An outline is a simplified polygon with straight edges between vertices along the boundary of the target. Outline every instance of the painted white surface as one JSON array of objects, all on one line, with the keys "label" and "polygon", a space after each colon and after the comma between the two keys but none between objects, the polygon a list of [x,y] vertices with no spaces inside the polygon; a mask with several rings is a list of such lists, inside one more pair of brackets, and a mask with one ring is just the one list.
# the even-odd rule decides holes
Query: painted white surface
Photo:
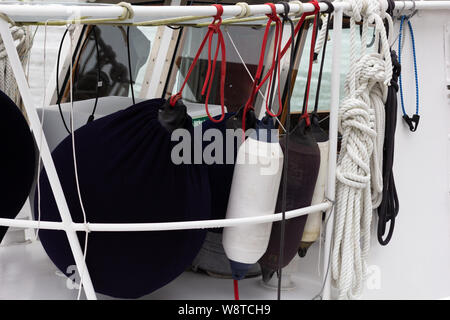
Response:
[{"label": "painted white surface", "polygon": [[[39,241],[29,244],[18,244],[0,248],[0,299],[48,299],[52,300],[71,299],[76,299],[78,291],[72,285],[64,275],[58,270],[47,256]],[[212,278],[206,275],[189,272],[185,272],[173,282],[151,294],[141,298],[144,299],[178,299],[185,300],[208,299],[218,299],[233,300],[233,284],[231,279],[220,279]],[[283,299],[311,299],[319,290],[318,278],[307,277],[297,274],[293,278],[296,288],[282,292]],[[260,278],[254,278],[239,281],[241,299],[276,299],[276,290],[266,288],[261,285]],[[98,299],[113,299],[107,296],[98,295]]]},{"label": "painted white surface", "polygon": [[[400,204],[400,210],[391,242],[385,248],[379,245],[373,232],[373,244],[370,254],[369,264],[378,267],[380,272],[380,289],[365,291],[364,298],[375,299],[431,299],[442,298],[450,295],[450,222],[449,165],[450,101],[449,97],[450,91],[446,90],[444,62],[444,25],[450,21],[450,13],[445,11],[422,12],[411,20],[414,29],[420,88],[420,123],[416,133],[411,133],[401,118],[401,108],[399,103],[395,151],[394,173]],[[411,41],[408,33],[402,55],[402,67],[405,107],[410,115],[415,111],[415,93]]]}]

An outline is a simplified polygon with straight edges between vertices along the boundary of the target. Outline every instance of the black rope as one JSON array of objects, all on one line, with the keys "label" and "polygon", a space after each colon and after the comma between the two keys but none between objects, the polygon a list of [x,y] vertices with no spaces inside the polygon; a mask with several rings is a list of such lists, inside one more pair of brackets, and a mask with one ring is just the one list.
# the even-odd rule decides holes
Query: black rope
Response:
[{"label": "black rope", "polygon": [[294,48],[295,40],[295,29],[293,21],[289,17],[289,4],[286,2],[280,2],[284,7],[284,13],[279,15],[283,18],[283,25],[287,22],[289,22],[291,31],[291,42],[290,59],[287,80],[288,91],[287,89],[286,115],[287,115],[285,126],[286,124],[286,138],[284,159],[283,166],[283,182],[282,205],[282,218],[281,222],[280,245],[278,273],[277,298],[279,301],[281,298],[282,265],[284,254],[285,230],[286,198],[287,200],[288,158],[288,154],[290,123],[290,100],[291,83],[292,71],[295,61],[295,52]]},{"label": "black rope", "polygon": [[[62,48],[64,41],[69,29],[67,27],[61,39],[60,43],[57,56],[56,71],[56,83],[57,103],[61,119],[66,130],[71,135],[71,131],[68,126],[66,122],[62,111],[61,102],[62,97],[61,97],[59,85],[59,76],[60,60],[61,56]],[[95,28],[97,26],[93,25],[82,44],[81,48],[84,48],[92,32],[94,35],[95,45],[97,56],[97,74],[96,95],[93,110],[91,114],[88,119],[88,123],[94,119],[94,115],[97,107],[99,95],[98,85],[100,78],[100,74],[101,72],[99,62],[100,56],[98,44],[98,39],[97,34]],[[69,62],[73,64],[73,61]],[[69,75],[70,78],[73,75]]]},{"label": "black rope", "polygon": [[[304,115],[307,110],[307,101],[306,101],[308,94],[307,95],[308,91],[309,84],[311,80],[311,79],[307,77],[307,81],[306,83],[305,90],[304,94],[303,101],[302,115]],[[317,13],[316,16],[316,18],[319,18],[320,13]],[[316,28],[318,28],[319,24],[318,22]],[[314,46],[316,42],[314,40]],[[316,37],[317,35],[318,31],[317,33],[316,31]],[[313,59],[314,61],[314,57],[313,55]],[[309,62],[308,65],[309,67]],[[312,34],[311,36],[313,36]],[[313,27],[314,29],[314,26]]]},{"label": "black rope", "polygon": [[[64,40],[68,32],[68,28],[67,27],[60,42],[57,58],[56,69],[56,83],[57,103],[61,119],[66,130],[70,135],[72,133],[71,132],[64,118],[60,102],[61,98],[59,90],[59,71],[60,57]],[[72,63],[72,62],[73,61],[69,62]]]},{"label": "black rope", "polygon": [[324,64],[325,60],[326,50],[328,40],[329,30],[331,22],[331,14],[334,10],[334,7],[332,3],[328,1],[321,1],[328,5],[328,8],[326,12],[328,13],[326,30],[325,33],[325,38],[321,60],[320,68],[319,70],[318,81],[315,99],[314,110],[312,114],[312,117],[317,117],[318,108],[320,91]]},{"label": "black rope", "polygon": [[[394,148],[397,113],[397,93],[399,88],[398,81],[401,67],[398,61],[395,51],[391,50],[391,56],[393,68],[393,73],[390,86],[388,88],[388,93],[385,108],[385,135],[383,151],[383,185],[382,200],[378,208],[378,223],[377,234],[378,240],[381,245],[388,245],[394,231],[395,221],[399,211],[399,202],[394,180],[393,171]],[[389,228],[386,238],[382,239],[385,235],[388,222]]]},{"label": "black rope", "polygon": [[173,30],[179,30],[183,27],[181,26],[175,26],[167,25],[167,27]]},{"label": "black rope", "polygon": [[94,106],[91,114],[88,119],[88,123],[94,120],[94,116],[96,111],[99,97],[99,85],[101,74],[100,65],[99,60],[100,62],[100,54],[98,40],[96,29],[96,28],[95,24],[89,32],[93,32],[95,41],[96,52],[97,56],[97,75],[96,92],[96,96]]},{"label": "black rope", "polygon": [[133,104],[135,104],[135,99],[134,90],[132,73],[131,66],[131,60],[130,47],[130,43],[129,32],[130,28],[128,25],[127,30],[127,56],[128,60],[129,78],[131,88],[132,98]]}]

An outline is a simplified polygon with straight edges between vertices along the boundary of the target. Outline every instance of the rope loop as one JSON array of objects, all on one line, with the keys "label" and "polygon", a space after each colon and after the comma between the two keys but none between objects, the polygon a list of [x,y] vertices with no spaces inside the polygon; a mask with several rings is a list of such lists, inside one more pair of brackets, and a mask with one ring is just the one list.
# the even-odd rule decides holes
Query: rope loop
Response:
[{"label": "rope loop", "polygon": [[135,14],[133,8],[131,4],[127,2],[121,2],[116,5],[119,6],[123,8],[123,13],[118,19],[122,21],[122,20],[126,20],[133,19]]},{"label": "rope loop", "polygon": [[334,12],[334,6],[331,1],[325,0],[320,1],[326,4],[327,4],[327,10],[323,11],[325,13],[330,14]]},{"label": "rope loop", "polygon": [[[223,10],[223,6],[219,4],[213,4],[212,6],[216,7],[217,11],[216,15],[214,16],[214,20],[220,20],[220,21],[222,20]],[[213,22],[214,24],[214,21]]]},{"label": "rope loop", "polygon": [[281,1],[277,3],[283,5],[284,9],[284,12],[279,15],[283,18],[283,20],[289,19],[288,18],[288,17],[290,9],[289,3],[285,1]]},{"label": "rope loop", "polygon": [[317,26],[319,13],[320,11],[320,6],[317,0],[315,0],[308,2],[313,4],[315,8],[314,12],[310,13],[314,15],[314,19],[311,40],[311,41],[308,72],[306,82],[304,97],[303,102],[302,115],[302,119],[305,119],[308,128],[311,124],[308,112],[308,105],[311,81],[313,64],[314,60],[314,54],[316,43]]},{"label": "rope loop", "polygon": [[237,16],[236,14],[235,18],[245,18],[251,15],[251,9],[247,2],[240,2],[236,3],[236,5],[241,7],[241,11]]},{"label": "rope loop", "polygon": [[402,117],[408,126],[411,132],[415,132],[418,127],[420,118],[419,111],[419,89],[418,76],[416,56],[415,39],[412,25],[407,16],[402,16],[401,18],[400,25],[398,43],[398,63],[401,64],[402,60],[402,38],[404,44],[404,40],[402,36],[404,22],[406,21],[410,32],[412,47],[413,58],[414,74],[415,78],[416,100],[416,106],[415,113],[410,117],[407,113],[405,109],[404,94],[402,82],[402,76],[400,72],[399,78],[400,98],[403,117]]},{"label": "rope loop", "polygon": [[277,12],[277,10],[275,4],[271,3],[264,3],[269,6],[270,6],[272,12],[270,14],[266,14],[267,18],[268,16],[270,20],[277,21],[275,20],[279,19]]},{"label": "rope loop", "polygon": [[[181,99],[183,90],[206,44],[208,41],[208,64],[207,71],[201,94],[206,95],[205,100],[205,110],[209,119],[213,122],[217,123],[222,121],[225,116],[224,94],[225,88],[226,66],[226,51],[224,38],[220,27],[222,23],[223,5],[213,4],[213,5],[217,10],[217,12],[208,28],[207,32],[187,73],[183,83],[178,93],[169,98],[169,103],[173,108],[177,101]],[[221,117],[218,119],[213,118],[209,111],[208,103],[214,77],[219,51],[221,52],[221,65],[220,88]],[[213,58],[212,57],[212,43],[214,34],[217,34],[217,48]]]},{"label": "rope loop", "polygon": [[317,0],[313,0],[308,3],[310,3],[314,6],[315,10],[310,14],[316,14],[320,12],[320,6],[318,1]]}]

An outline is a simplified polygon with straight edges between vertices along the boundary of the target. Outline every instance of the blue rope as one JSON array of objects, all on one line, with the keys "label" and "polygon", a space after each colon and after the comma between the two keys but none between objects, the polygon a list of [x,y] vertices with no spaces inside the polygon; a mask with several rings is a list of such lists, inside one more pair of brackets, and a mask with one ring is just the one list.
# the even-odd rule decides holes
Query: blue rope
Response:
[{"label": "blue rope", "polygon": [[[403,26],[404,21],[406,20],[408,25],[411,37],[412,43],[413,58],[415,78],[416,96],[416,113],[411,119],[407,114],[405,109],[404,102],[402,83],[402,77],[401,72],[399,78],[399,86],[400,92],[401,104],[403,115],[403,117],[410,127],[411,131],[416,131],[419,119],[419,93],[418,76],[416,58],[415,42],[413,30],[411,23],[407,17],[403,15],[400,22],[399,36],[398,45],[398,60],[401,65],[401,54],[402,50],[401,46]],[[415,122],[415,126],[411,123]]]}]

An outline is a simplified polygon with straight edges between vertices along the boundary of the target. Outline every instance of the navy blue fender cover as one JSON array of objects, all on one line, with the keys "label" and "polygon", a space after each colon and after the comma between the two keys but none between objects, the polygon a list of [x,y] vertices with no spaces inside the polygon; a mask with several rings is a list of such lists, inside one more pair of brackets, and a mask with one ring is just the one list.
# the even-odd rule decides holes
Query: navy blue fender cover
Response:
[{"label": "navy blue fender cover", "polygon": [[[171,141],[171,133],[158,121],[158,115],[165,102],[162,98],[142,102],[87,124],[75,131],[76,156],[81,194],[88,222],[93,223],[139,223],[185,221],[210,219],[210,195],[207,169],[204,165],[184,164],[173,164],[171,157],[172,148],[178,141]],[[119,298],[137,298],[150,293],[172,281],[188,268],[202,246],[206,230],[182,230],[176,231],[126,232],[90,232],[86,261],[96,292]],[[82,224],[83,217],[77,192],[74,171],[71,136],[67,136],[52,153],[73,220]],[[68,267],[75,263],[64,231],[39,230],[40,239],[49,257],[62,272],[69,276]],[[45,171],[41,174],[41,220],[61,221]],[[187,115],[181,126],[192,133],[192,119]],[[80,231],[77,235],[83,247],[86,233]]]},{"label": "navy blue fender cover", "polygon": [[[30,192],[35,173],[35,144],[27,122],[21,112],[13,101],[4,93],[0,90],[0,147],[2,155],[0,159],[0,218],[15,218],[23,206]],[[3,239],[8,228],[1,225],[0,230],[0,244]]]}]

